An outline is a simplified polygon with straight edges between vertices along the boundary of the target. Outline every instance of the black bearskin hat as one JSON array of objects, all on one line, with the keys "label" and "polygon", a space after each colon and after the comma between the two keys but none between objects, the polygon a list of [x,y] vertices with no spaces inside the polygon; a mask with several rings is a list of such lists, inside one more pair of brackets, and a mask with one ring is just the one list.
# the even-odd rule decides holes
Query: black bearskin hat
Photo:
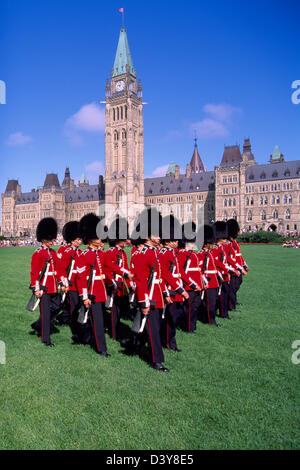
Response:
[{"label": "black bearskin hat", "polygon": [[123,240],[121,241],[128,240],[129,238],[129,230],[128,223],[126,219],[127,218],[119,217],[112,222],[110,227],[108,231],[108,241],[110,245],[110,246],[114,246],[117,242]]},{"label": "black bearskin hat", "polygon": [[42,240],[53,240],[57,238],[58,227],[55,219],[48,217],[50,218],[45,218],[41,220],[38,224],[36,231],[36,237],[39,242],[42,242]]},{"label": "black bearskin hat", "polygon": [[213,227],[212,227],[208,225],[204,225],[204,244],[214,244],[215,242],[216,241],[214,232]]},{"label": "black bearskin hat", "polygon": [[162,241],[165,242],[173,241],[177,241],[182,239],[182,227],[180,223],[177,218],[175,218],[172,214],[168,216],[165,216],[162,220]]},{"label": "black bearskin hat", "polygon": [[161,237],[162,223],[162,217],[156,208],[152,207],[144,210],[139,216],[136,222],[132,233],[130,238],[133,245],[142,244],[146,242],[146,240],[152,236]]},{"label": "black bearskin hat", "polygon": [[100,238],[97,233],[97,227],[100,221],[100,219],[97,215],[93,213],[90,213],[82,217],[79,223],[79,232],[80,238],[82,238],[84,244],[87,244],[89,240],[94,240]]},{"label": "black bearskin hat", "polygon": [[240,228],[238,223],[235,219],[231,219],[227,221],[228,238],[231,237],[234,239],[236,239],[240,230]]},{"label": "black bearskin hat", "polygon": [[227,225],[225,221],[216,221],[214,224],[214,228],[215,232],[216,240],[225,239],[227,239],[228,235],[228,230]]},{"label": "black bearskin hat", "polygon": [[70,243],[78,238],[80,238],[79,233],[79,222],[77,221],[70,221],[64,225],[62,233],[64,240],[68,243]]}]

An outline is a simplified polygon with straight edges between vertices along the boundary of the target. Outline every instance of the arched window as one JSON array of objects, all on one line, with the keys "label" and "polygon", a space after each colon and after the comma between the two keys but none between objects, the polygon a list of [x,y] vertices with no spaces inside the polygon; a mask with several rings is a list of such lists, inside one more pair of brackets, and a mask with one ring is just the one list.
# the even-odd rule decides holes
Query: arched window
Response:
[{"label": "arched window", "polygon": [[276,210],[274,210],[273,215],[273,219],[278,219],[278,211]]},{"label": "arched window", "polygon": [[223,220],[226,221],[228,220],[228,216],[226,211],[225,211],[223,216]]},{"label": "arched window", "polygon": [[225,199],[224,202],[224,207],[227,207],[227,199]]},{"label": "arched window", "polygon": [[126,133],[125,129],[122,129],[122,139],[125,140],[126,138]]},{"label": "arched window", "polygon": [[117,120],[121,119],[120,118],[119,106],[117,109]]},{"label": "arched window", "polygon": [[232,219],[237,220],[237,213],[234,211],[232,215]]},{"label": "arched window", "polygon": [[116,118],[115,107],[114,109],[113,107],[113,119],[115,122]]},{"label": "arched window", "polygon": [[116,190],[115,197],[116,202],[121,202],[122,198],[122,192],[121,188],[117,188]]},{"label": "arched window", "polygon": [[249,211],[247,216],[247,220],[250,221],[252,221],[252,211]]},{"label": "arched window", "polygon": [[125,105],[125,119],[127,119],[127,105]]},{"label": "arched window", "polygon": [[288,201],[290,205],[292,202],[292,197],[293,196],[289,195],[289,198]]},{"label": "arched window", "polygon": [[253,205],[254,205],[254,199],[255,198],[251,197],[250,204]]},{"label": "arched window", "polygon": [[261,219],[262,221],[266,220],[266,212],[263,210],[261,213]]},{"label": "arched window", "polygon": [[122,105],[120,109],[121,111],[121,120],[123,120],[123,107]]},{"label": "arched window", "polygon": [[230,208],[232,204],[232,200],[230,199],[229,199],[229,203],[228,204]]},{"label": "arched window", "polygon": [[236,207],[236,199],[233,199],[233,206]]},{"label": "arched window", "polygon": [[264,204],[267,205],[268,203],[268,197],[266,196],[264,200]]},{"label": "arched window", "polygon": [[263,203],[263,197],[260,197],[260,205],[264,204]]},{"label": "arched window", "polygon": [[118,131],[114,131],[114,141],[118,141],[119,140],[119,136]]},{"label": "arched window", "polygon": [[277,204],[280,204],[280,198],[281,197],[277,196],[276,201]]},{"label": "arched window", "polygon": [[272,196],[272,204],[275,204],[275,196]]},{"label": "arched window", "polygon": [[246,204],[248,207],[249,203],[249,198],[247,196],[246,200]]},{"label": "arched window", "polygon": [[285,219],[289,220],[291,217],[290,211],[288,208],[285,213]]}]

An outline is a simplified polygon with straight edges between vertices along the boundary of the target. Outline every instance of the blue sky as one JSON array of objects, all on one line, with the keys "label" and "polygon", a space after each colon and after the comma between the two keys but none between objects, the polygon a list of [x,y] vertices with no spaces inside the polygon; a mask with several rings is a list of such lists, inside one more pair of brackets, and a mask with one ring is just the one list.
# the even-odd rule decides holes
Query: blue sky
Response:
[{"label": "blue sky", "polygon": [[104,165],[103,105],[95,104],[104,99],[105,85],[114,61],[121,23],[120,6],[125,8],[125,20],[133,62],[143,86],[144,100],[148,103],[144,110],[145,142],[145,175],[159,174],[170,161],[176,161],[183,169],[192,157],[194,132],[198,133],[198,148],[206,168],[211,170],[220,162],[225,144],[242,144],[245,137],[251,137],[253,151],[258,163],[266,163],[275,145],[279,145],[287,160],[300,159],[300,105],[291,104],[292,82],[300,79],[300,50],[299,27],[300,4],[299,0],[208,1],[159,1],[143,2],[132,0],[102,2],[98,0],[1,0],[0,13],[0,79],[5,81],[7,88],[6,105],[0,105],[0,192],[4,191],[8,178],[18,178],[24,192],[43,184],[46,172],[56,172],[62,180],[66,166],[70,167],[72,177],[76,179],[85,171],[91,183],[95,182]]}]

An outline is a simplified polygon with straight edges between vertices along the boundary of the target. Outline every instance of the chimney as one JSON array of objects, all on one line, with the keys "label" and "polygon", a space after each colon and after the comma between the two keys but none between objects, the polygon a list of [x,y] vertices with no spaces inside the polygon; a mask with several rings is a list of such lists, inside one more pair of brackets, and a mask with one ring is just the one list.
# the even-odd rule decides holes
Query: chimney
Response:
[{"label": "chimney", "polygon": [[188,163],[186,167],[186,178],[190,178],[191,176],[191,165]]},{"label": "chimney", "polygon": [[175,180],[178,180],[180,176],[180,167],[181,166],[177,165],[175,167]]}]

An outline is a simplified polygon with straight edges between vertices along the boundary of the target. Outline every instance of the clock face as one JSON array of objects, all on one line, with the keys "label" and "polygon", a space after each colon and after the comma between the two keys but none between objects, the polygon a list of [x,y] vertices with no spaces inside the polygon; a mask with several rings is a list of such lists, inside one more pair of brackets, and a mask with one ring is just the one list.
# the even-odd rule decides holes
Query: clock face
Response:
[{"label": "clock face", "polygon": [[119,80],[121,81],[116,82],[116,87],[115,87],[117,92],[121,91],[125,89],[125,82],[123,80]]}]

